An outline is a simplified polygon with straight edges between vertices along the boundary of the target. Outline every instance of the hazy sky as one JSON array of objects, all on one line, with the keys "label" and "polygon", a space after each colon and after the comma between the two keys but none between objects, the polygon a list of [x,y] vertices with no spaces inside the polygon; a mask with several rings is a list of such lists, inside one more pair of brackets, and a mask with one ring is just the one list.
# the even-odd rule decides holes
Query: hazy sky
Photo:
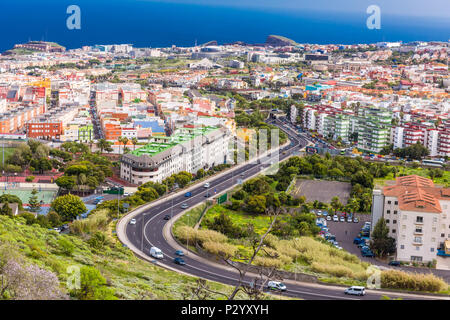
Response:
[{"label": "hazy sky", "polygon": [[228,6],[246,8],[271,9],[286,10],[306,10],[329,11],[358,12],[365,12],[368,6],[373,5],[377,5],[381,8],[381,13],[405,16],[438,17],[445,17],[450,18],[450,0],[141,0],[141,1],[181,3]]}]

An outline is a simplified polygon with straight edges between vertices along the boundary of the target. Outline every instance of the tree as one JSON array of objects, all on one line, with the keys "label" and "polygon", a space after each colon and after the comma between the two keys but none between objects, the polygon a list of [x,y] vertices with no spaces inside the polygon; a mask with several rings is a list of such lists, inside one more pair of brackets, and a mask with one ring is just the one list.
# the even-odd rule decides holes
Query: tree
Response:
[{"label": "tree", "polygon": [[134,136],[131,140],[131,141],[133,145],[133,150],[135,150],[135,147],[138,142],[138,139],[135,137]]},{"label": "tree", "polygon": [[72,176],[62,176],[57,179],[56,179],[55,183],[59,186],[58,187],[62,188],[66,190],[70,193],[71,190],[75,187],[76,183],[76,178]]},{"label": "tree", "polygon": [[104,150],[108,152],[109,152],[113,151],[112,146],[111,148],[112,142],[108,141],[104,139],[100,139],[96,144],[99,149],[100,149],[100,153],[103,153]]},{"label": "tree", "polygon": [[265,212],[266,208],[266,199],[264,196],[260,195],[255,195],[253,196],[249,196],[246,209],[248,213],[252,213],[261,214]]},{"label": "tree", "polygon": [[336,211],[340,209],[342,207],[342,203],[340,202],[339,197],[335,196],[332,199],[330,204],[333,209],[334,209],[334,210],[336,214]]},{"label": "tree", "polygon": [[96,268],[88,266],[83,266],[80,270],[80,289],[74,289],[71,291],[71,295],[78,299],[83,300],[115,300],[114,291],[113,289],[106,286],[106,280]]},{"label": "tree", "polygon": [[82,200],[77,196],[70,194],[58,197],[51,203],[51,208],[61,217],[63,221],[73,220],[79,215],[87,211],[86,207]]},{"label": "tree", "polygon": [[38,199],[37,195],[38,191],[35,189],[33,189],[31,193],[32,194],[29,199],[29,210],[32,212],[39,212],[41,207],[41,204]]},{"label": "tree", "polygon": [[13,217],[13,213],[11,208],[9,206],[7,202],[2,202],[2,207],[0,209],[0,215],[4,215],[8,216]]},{"label": "tree", "polygon": [[380,257],[383,257],[387,255],[395,253],[396,249],[395,243],[395,239],[389,236],[389,229],[386,224],[385,218],[380,218],[374,228],[372,234],[372,239],[370,243],[370,247],[374,254]]}]

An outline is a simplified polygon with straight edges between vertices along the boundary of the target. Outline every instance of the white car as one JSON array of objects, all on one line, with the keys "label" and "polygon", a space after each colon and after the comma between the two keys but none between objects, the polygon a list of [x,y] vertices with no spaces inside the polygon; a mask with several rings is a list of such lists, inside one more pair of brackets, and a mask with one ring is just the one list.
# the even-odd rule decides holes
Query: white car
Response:
[{"label": "white car", "polygon": [[328,215],[326,218],[327,221],[331,221],[332,219],[332,217]]},{"label": "white car", "polygon": [[347,220],[347,222],[353,222],[352,218],[350,217],[348,217]]},{"label": "white car", "polygon": [[346,294],[353,295],[364,296],[365,294],[365,288],[360,286],[353,286],[348,288],[343,292]]},{"label": "white car", "polygon": [[131,225],[135,225],[136,223],[136,218],[135,220],[134,218],[130,220],[129,224]]},{"label": "white car", "polygon": [[204,186],[204,188],[209,188],[210,186],[210,184],[209,183],[205,183]]},{"label": "white car", "polygon": [[322,216],[322,211],[319,210],[317,213],[317,216]]},{"label": "white car", "polygon": [[286,291],[286,287],[282,282],[274,281],[269,281],[268,283],[268,287],[270,290],[285,291]]},{"label": "white car", "polygon": [[344,217],[340,217],[340,222],[345,222],[345,218]]},{"label": "white car", "polygon": [[333,217],[333,221],[336,222],[340,221],[339,220],[337,215],[334,215]]}]

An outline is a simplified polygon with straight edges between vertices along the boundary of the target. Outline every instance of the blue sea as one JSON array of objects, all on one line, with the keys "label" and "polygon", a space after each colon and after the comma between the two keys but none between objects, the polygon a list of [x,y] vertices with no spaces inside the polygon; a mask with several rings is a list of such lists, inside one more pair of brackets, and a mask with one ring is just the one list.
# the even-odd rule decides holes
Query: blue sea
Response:
[{"label": "blue sea", "polygon": [[[381,15],[381,30],[369,30],[366,26],[366,6],[361,6],[360,13],[345,14],[325,11],[296,11],[245,9],[239,8],[132,0],[126,1],[112,0],[108,1],[66,0],[19,0],[15,1],[0,1],[0,52],[9,49],[15,44],[35,40],[54,41],[68,48],[78,48],[84,45],[124,43],[129,43],[137,47],[190,46],[215,40],[220,44],[238,41],[250,43],[263,43],[270,34],[282,35],[301,43],[337,44],[372,43],[382,41],[400,41],[429,40],[448,41],[450,37],[450,19],[438,18],[417,18]],[[81,30],[67,30],[66,19],[70,16],[66,12],[67,6],[77,4],[81,10]]]}]

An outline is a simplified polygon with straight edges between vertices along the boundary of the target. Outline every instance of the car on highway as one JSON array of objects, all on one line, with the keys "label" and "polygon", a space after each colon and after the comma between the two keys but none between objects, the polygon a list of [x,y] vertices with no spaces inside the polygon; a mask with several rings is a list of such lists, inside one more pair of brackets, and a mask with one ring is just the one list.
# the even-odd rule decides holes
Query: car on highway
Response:
[{"label": "car on highway", "polygon": [[270,290],[281,291],[286,291],[286,285],[281,282],[275,281],[269,281],[267,286]]},{"label": "car on highway", "polygon": [[327,221],[331,221],[332,219],[332,217],[328,215],[326,218]]},{"label": "car on highway", "polygon": [[165,215],[164,218],[164,220],[170,220],[171,216],[170,218],[170,215]]},{"label": "car on highway", "polygon": [[184,203],[181,205],[182,210],[183,209],[186,209],[190,206],[188,204]]},{"label": "car on highway", "polygon": [[150,250],[150,256],[152,256],[154,258],[159,259],[163,259],[164,257],[161,250],[159,248],[155,247],[151,247]]},{"label": "car on highway", "polygon": [[345,222],[345,219],[342,215],[339,220],[341,221],[339,222]]},{"label": "car on highway", "polygon": [[358,223],[359,221],[359,219],[355,217],[353,220],[354,223]]},{"label": "car on highway", "polygon": [[389,262],[388,265],[393,266],[395,266],[396,267],[401,265],[399,261],[397,261],[393,260]]},{"label": "car on highway", "polygon": [[345,289],[344,293],[348,295],[352,295],[363,296],[365,295],[365,288],[361,286],[352,286],[346,289]]},{"label": "car on highway", "polygon": [[129,224],[131,225],[135,225],[136,223],[136,218],[135,220],[134,218],[130,220]]},{"label": "car on highway", "polygon": [[211,196],[211,195],[208,191],[204,196],[204,197],[208,197],[207,198]]},{"label": "car on highway", "polygon": [[186,194],[185,192],[185,197],[191,197],[192,195],[192,193],[191,192],[187,192]]},{"label": "car on highway", "polygon": [[333,217],[333,221],[336,222],[340,221],[339,220],[337,215],[334,215]]},{"label": "car on highway", "polygon": [[173,258],[175,259],[173,260],[175,264],[182,265],[186,265],[185,261],[181,258],[179,257],[175,257],[177,258]]},{"label": "car on highway", "polygon": [[177,250],[176,252],[175,250],[175,255],[180,256],[184,256],[184,252],[181,250]]},{"label": "car on highway", "polygon": [[210,186],[210,184],[209,183],[205,183],[203,187],[205,188],[209,188]]}]

